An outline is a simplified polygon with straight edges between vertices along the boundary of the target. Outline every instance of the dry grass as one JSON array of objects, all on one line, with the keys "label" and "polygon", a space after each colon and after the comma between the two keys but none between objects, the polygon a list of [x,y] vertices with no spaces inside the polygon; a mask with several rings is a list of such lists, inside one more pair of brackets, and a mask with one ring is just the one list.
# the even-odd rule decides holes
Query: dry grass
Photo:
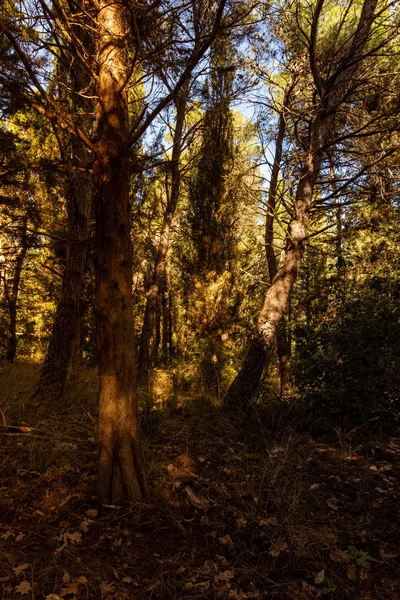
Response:
[{"label": "dry grass", "polygon": [[[33,365],[17,365],[0,373],[0,406],[9,425],[30,425],[36,430],[17,436],[2,435],[1,454],[0,595],[1,599],[73,600],[169,599],[173,600],[266,598],[271,599],[394,600],[399,598],[399,467],[400,441],[396,436],[329,439],[312,437],[299,407],[272,404],[267,411],[246,419],[221,413],[216,405],[199,394],[184,399],[183,392],[177,404],[146,415],[144,423],[145,455],[154,496],[150,504],[130,505],[99,514],[95,496],[97,463],[96,420],[96,373],[84,373],[81,383],[69,385],[65,400],[58,406],[30,406],[27,400],[38,372]],[[160,399],[171,384],[166,376],[160,383]]]}]

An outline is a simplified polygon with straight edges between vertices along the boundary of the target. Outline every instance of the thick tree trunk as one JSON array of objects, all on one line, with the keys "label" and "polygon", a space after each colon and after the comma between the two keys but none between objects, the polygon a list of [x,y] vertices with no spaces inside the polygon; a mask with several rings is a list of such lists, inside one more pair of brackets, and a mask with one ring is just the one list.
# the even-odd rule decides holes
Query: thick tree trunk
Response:
[{"label": "thick tree trunk", "polygon": [[247,356],[240,371],[231,386],[225,398],[225,402],[227,406],[247,407],[250,403],[258,388],[262,373],[266,364],[269,350],[273,344],[278,325],[286,309],[289,295],[297,276],[303,251],[303,242],[306,236],[308,216],[306,212],[301,220],[296,220],[292,222],[301,227],[302,231],[301,237],[288,242],[288,246],[281,266],[269,289],[262,309],[258,319],[256,333]]},{"label": "thick tree trunk", "polygon": [[150,343],[154,328],[155,315],[163,282],[165,278],[167,255],[169,247],[171,227],[179,198],[180,188],[180,168],[179,163],[182,147],[182,141],[188,92],[187,84],[181,90],[175,103],[176,107],[176,118],[171,165],[171,176],[170,195],[163,221],[152,280],[149,292],[147,296],[143,325],[139,344],[138,363],[138,384],[145,389],[149,387],[151,371]]},{"label": "thick tree trunk", "polygon": [[98,139],[95,172],[96,200],[96,321],[99,362],[100,397],[99,434],[100,439],[99,490],[99,499],[102,504],[120,504],[124,501],[141,501],[147,494],[147,490],[140,448],[137,399],[135,393],[135,356],[132,302],[132,251],[130,234],[129,189],[130,178],[128,148],[129,126],[127,84],[130,73],[126,60],[128,50],[123,46],[128,32],[128,12],[122,1],[101,0],[97,17],[99,30],[97,54],[99,69],[97,85],[98,102],[96,114]]}]

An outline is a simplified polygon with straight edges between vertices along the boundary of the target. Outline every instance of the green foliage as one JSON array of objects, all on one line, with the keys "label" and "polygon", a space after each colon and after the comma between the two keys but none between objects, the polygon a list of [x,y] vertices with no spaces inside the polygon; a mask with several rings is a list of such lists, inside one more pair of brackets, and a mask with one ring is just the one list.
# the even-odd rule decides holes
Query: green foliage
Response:
[{"label": "green foliage", "polygon": [[379,415],[396,415],[400,407],[400,354],[398,342],[400,334],[400,309],[398,300],[399,290],[389,291],[385,279],[372,278],[359,295],[344,302],[337,314],[333,315],[324,322],[313,328],[305,326],[297,328],[295,332],[296,346],[295,380],[301,392],[308,401],[314,415],[326,421],[334,421],[345,427],[365,422]]}]

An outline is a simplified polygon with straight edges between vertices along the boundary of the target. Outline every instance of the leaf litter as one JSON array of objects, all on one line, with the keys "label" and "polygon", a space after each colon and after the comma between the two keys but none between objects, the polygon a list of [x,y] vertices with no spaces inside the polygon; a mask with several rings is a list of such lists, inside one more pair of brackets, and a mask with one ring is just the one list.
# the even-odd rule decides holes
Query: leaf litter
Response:
[{"label": "leaf litter", "polygon": [[[151,455],[150,481],[154,496],[151,503],[108,508],[99,513],[95,496],[97,456],[85,432],[77,448],[82,452],[82,464],[68,458],[69,449],[64,449],[61,463],[45,469],[46,477],[37,477],[29,464],[31,439],[24,439],[16,450],[6,438],[1,457],[5,466],[0,542],[4,559],[0,559],[0,597],[9,600],[27,597],[36,600],[128,600],[132,598],[228,600],[259,599],[328,599],[399,600],[400,586],[397,575],[400,555],[398,517],[400,473],[399,465],[400,441],[393,433],[379,441],[379,450],[372,438],[361,439],[349,449],[333,439],[316,439],[304,432],[276,431],[269,447],[252,421],[235,423],[223,414],[214,419],[176,415],[146,433]],[[15,469],[26,465],[26,472],[15,478]],[[80,437],[78,424],[73,438]]]}]

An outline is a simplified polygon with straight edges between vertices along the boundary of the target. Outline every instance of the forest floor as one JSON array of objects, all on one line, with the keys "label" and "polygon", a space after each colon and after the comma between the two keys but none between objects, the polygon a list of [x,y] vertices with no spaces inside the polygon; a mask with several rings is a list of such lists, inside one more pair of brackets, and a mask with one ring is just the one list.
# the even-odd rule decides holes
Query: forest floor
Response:
[{"label": "forest floor", "polygon": [[[38,371],[36,366],[20,364],[0,370],[0,402],[3,424],[0,434],[0,599],[65,600],[182,599],[302,599],[396,600],[400,599],[400,432],[379,432],[362,427],[351,435],[311,433],[309,423],[288,405],[276,405],[273,410],[248,418],[233,418],[201,397],[143,414],[144,450],[152,492],[151,502],[106,508],[100,515],[96,499],[97,442],[96,397],[97,384],[94,372],[86,373],[79,384],[69,384],[66,399],[57,406],[33,405],[27,401]],[[9,427],[27,427],[26,431],[13,430]]]}]

